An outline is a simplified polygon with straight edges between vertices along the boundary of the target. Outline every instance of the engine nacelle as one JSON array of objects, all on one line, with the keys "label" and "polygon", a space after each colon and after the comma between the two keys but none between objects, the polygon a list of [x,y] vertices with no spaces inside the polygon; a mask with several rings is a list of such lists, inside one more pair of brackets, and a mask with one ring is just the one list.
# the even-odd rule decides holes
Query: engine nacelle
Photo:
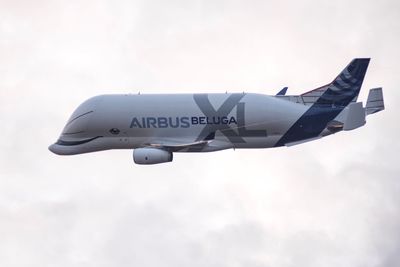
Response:
[{"label": "engine nacelle", "polygon": [[171,162],[173,159],[173,153],[162,149],[148,147],[146,148],[140,148],[134,149],[133,154],[133,158],[135,163],[138,164],[156,164],[160,163]]}]

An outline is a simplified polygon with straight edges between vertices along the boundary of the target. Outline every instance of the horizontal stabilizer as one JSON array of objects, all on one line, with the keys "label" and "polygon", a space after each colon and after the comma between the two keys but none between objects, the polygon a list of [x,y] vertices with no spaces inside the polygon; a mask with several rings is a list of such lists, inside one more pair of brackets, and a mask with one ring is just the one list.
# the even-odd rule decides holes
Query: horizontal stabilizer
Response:
[{"label": "horizontal stabilizer", "polygon": [[358,102],[356,103],[351,103],[346,109],[347,111],[345,121],[342,129],[346,131],[355,129],[365,125],[366,122],[365,117],[365,111],[362,105],[362,102]]},{"label": "horizontal stabilizer", "polygon": [[312,90],[308,92],[302,94],[301,97],[303,101],[307,106],[307,104],[311,105],[315,103],[325,92],[329,87],[330,84],[328,84]]},{"label": "horizontal stabilizer", "polygon": [[370,89],[366,105],[366,109],[365,110],[367,115],[373,114],[383,110],[385,109],[384,104],[384,102],[382,88],[373,88],[375,89]]}]

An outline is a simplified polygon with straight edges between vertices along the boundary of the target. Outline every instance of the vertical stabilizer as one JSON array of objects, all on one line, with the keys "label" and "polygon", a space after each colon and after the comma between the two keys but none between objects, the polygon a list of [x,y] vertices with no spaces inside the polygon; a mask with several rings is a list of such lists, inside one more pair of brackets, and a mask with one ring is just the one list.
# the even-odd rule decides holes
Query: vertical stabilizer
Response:
[{"label": "vertical stabilizer", "polygon": [[334,106],[343,107],[347,106],[352,100],[357,98],[359,93],[367,70],[370,60],[369,58],[357,58],[352,60],[348,66],[335,78],[333,82],[328,85],[326,90],[314,104],[321,105],[330,105]]},{"label": "vertical stabilizer", "polygon": [[[357,98],[361,88],[370,60],[369,58],[355,58],[346,67],[331,83],[301,95],[302,98],[307,97],[311,97],[315,99],[311,101],[310,107],[288,130],[276,144],[275,146],[281,146],[302,140],[306,140],[318,137],[320,134],[328,125],[332,121],[348,106],[348,110],[352,111],[346,125],[348,130],[359,127],[365,123],[365,113],[362,107],[360,108],[359,104],[349,106],[350,103],[354,102]],[[364,117],[361,116],[360,110],[363,111]]]}]

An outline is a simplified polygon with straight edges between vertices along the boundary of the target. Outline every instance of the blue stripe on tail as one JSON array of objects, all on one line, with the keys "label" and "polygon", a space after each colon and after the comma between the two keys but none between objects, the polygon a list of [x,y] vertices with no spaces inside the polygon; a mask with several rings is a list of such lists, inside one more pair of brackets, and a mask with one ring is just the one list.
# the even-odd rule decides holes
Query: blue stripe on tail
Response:
[{"label": "blue stripe on tail", "polygon": [[316,137],[325,129],[327,124],[331,121],[354,99],[358,96],[369,64],[370,58],[359,58],[351,61],[351,62],[336,78],[328,87],[328,88],[321,96],[292,126],[282,137],[275,146],[282,146],[288,143],[312,138]]}]

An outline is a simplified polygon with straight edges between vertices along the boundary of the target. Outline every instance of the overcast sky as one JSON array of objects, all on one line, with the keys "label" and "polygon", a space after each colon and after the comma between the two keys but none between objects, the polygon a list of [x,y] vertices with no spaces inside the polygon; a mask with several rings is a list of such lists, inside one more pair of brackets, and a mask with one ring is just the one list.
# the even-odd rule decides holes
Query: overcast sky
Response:
[{"label": "overcast sky", "polygon": [[[262,1],[217,0],[207,1],[112,1],[100,0],[78,1],[16,1],[0,0],[0,266],[83,266],[182,266],[311,267],[400,266],[400,181],[399,146],[400,83],[399,72],[400,2],[396,0]],[[294,147],[262,150],[229,150],[211,153],[176,154],[173,163],[150,166],[134,165],[131,150],[108,151],[68,157],[55,156],[46,149],[56,140],[70,114],[84,100],[94,95],[106,93],[140,93],[250,92],[274,94],[286,85],[290,94],[298,94],[329,82],[355,57],[372,57],[360,98],[365,101],[369,88],[384,86],[386,110],[370,117],[365,127]]]}]

